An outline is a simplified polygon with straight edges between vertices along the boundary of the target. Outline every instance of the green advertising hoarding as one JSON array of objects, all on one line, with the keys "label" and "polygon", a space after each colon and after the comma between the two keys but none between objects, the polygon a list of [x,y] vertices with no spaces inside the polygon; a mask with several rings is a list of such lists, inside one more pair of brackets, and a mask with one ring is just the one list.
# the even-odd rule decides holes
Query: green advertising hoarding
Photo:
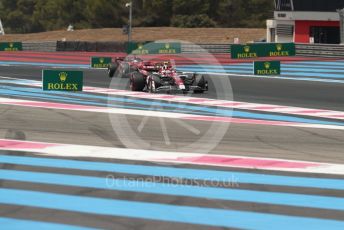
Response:
[{"label": "green advertising hoarding", "polygon": [[20,42],[0,42],[0,51],[20,51],[24,50],[22,48],[22,43]]},{"label": "green advertising hoarding", "polygon": [[128,54],[135,54],[133,53],[135,50],[135,53],[143,54],[147,54],[150,52],[146,49],[144,49],[144,45],[150,43],[150,41],[145,41],[147,42],[132,42],[126,43],[126,50]]},{"label": "green advertising hoarding", "polygon": [[260,57],[278,57],[291,56],[295,56],[295,44],[293,43],[255,43],[251,44],[242,45],[234,44],[236,45],[231,45],[231,58],[234,59],[255,58]]},{"label": "green advertising hoarding", "polygon": [[112,62],[112,58],[110,57],[91,57],[91,61],[90,61],[92,69],[93,68],[107,68],[110,63]]},{"label": "green advertising hoarding", "polygon": [[179,43],[174,42],[168,43],[170,42],[162,43],[148,42],[138,43],[132,42],[128,44],[127,54],[128,53],[130,53],[135,55],[154,54],[176,54],[181,53],[181,44]]},{"label": "green advertising hoarding", "polygon": [[81,71],[75,71],[55,70],[43,70],[42,73],[42,82],[43,82],[42,86],[43,90],[65,91],[82,91],[83,85],[83,72]]},{"label": "green advertising hoarding", "polygon": [[281,71],[280,65],[280,61],[255,61],[254,64],[254,75],[280,75]]}]

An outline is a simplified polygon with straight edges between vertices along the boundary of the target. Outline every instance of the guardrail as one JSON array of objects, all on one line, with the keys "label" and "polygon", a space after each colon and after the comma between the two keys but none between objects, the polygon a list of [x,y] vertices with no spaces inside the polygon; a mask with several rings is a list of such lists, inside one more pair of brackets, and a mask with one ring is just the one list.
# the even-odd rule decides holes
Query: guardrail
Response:
[{"label": "guardrail", "polygon": [[226,53],[230,53],[230,50],[231,44],[196,44],[186,43],[182,43],[181,46],[181,52],[184,53]]},{"label": "guardrail", "polygon": [[[296,44],[296,56],[308,56],[329,57],[344,57],[344,46],[342,45],[319,44]],[[182,53],[202,53],[206,52],[213,53],[231,53],[231,44],[191,44],[183,43],[182,46]]]},{"label": "guardrail", "polygon": [[49,52],[53,52],[57,50],[57,41],[49,41],[45,42],[22,42],[22,44],[23,50],[30,51],[40,51]]},{"label": "guardrail", "polygon": [[296,44],[296,55],[301,56],[310,56],[329,57],[344,57],[344,46],[342,45],[319,44],[318,44]]},{"label": "guardrail", "polygon": [[101,42],[81,41],[57,41],[57,44],[56,51],[75,51],[96,52],[124,52],[126,51],[124,42],[108,41]]},{"label": "guardrail", "polygon": [[[77,42],[69,41],[65,42],[61,41],[49,41],[45,42],[23,42],[23,50],[34,51],[44,51],[48,52],[61,51],[96,51],[100,52],[104,51],[111,52],[125,52],[125,43],[121,42]],[[296,44],[296,55],[299,56],[338,57],[344,58],[344,45],[316,44]],[[203,43],[201,44],[181,43],[181,52],[186,54],[199,53],[220,53],[229,54],[231,51],[231,44],[207,44]]]}]

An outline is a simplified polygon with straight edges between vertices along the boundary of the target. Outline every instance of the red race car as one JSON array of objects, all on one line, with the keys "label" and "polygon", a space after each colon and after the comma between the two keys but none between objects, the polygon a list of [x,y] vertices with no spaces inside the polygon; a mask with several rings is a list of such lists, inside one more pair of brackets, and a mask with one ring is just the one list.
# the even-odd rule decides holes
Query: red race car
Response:
[{"label": "red race car", "polygon": [[141,71],[135,71],[131,73],[130,78],[130,89],[133,91],[147,91],[151,93],[165,92],[168,93],[187,93],[191,91],[195,93],[202,93],[208,90],[208,83],[205,79],[203,75],[194,74],[179,72],[168,63],[164,63],[159,69],[158,71],[153,71],[144,73]]},{"label": "red race car", "polygon": [[109,77],[128,77],[130,89],[133,91],[147,91],[153,93],[161,92],[174,93],[186,93],[191,91],[195,93],[202,93],[208,90],[208,84],[203,75],[179,72],[168,62],[162,62],[145,61],[140,58],[133,56],[129,56],[125,58],[116,58],[114,62],[109,65],[108,70]]}]

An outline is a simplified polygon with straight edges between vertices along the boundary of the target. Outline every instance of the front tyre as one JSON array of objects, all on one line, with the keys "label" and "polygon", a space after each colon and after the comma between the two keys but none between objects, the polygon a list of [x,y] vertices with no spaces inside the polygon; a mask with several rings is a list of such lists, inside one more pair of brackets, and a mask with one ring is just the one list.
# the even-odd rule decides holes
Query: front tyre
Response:
[{"label": "front tyre", "polygon": [[161,85],[161,81],[160,77],[154,74],[152,75],[150,75],[148,81],[148,87],[147,85],[148,92],[153,93],[157,93],[157,87],[158,89]]},{"label": "front tyre", "polygon": [[118,67],[118,63],[110,63],[108,67],[108,75],[111,79],[113,77]]},{"label": "front tyre", "polygon": [[145,86],[145,80],[143,75],[137,72],[135,72],[131,75],[130,80],[130,89],[133,91],[143,91],[143,90]]},{"label": "front tyre", "polygon": [[203,93],[203,92],[208,90],[208,83],[205,79],[203,75],[195,75],[195,78],[194,83],[198,88],[193,91],[195,93]]}]

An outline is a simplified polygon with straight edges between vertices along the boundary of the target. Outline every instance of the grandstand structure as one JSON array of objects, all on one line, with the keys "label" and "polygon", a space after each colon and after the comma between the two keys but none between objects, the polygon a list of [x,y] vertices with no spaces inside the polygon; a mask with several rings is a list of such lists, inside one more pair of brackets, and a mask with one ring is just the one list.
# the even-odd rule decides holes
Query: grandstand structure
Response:
[{"label": "grandstand structure", "polygon": [[343,38],[343,19],[344,18],[338,11],[344,9],[344,0],[275,0],[275,5],[274,18],[270,20],[267,20],[267,42],[286,42],[309,43],[339,44]]}]

